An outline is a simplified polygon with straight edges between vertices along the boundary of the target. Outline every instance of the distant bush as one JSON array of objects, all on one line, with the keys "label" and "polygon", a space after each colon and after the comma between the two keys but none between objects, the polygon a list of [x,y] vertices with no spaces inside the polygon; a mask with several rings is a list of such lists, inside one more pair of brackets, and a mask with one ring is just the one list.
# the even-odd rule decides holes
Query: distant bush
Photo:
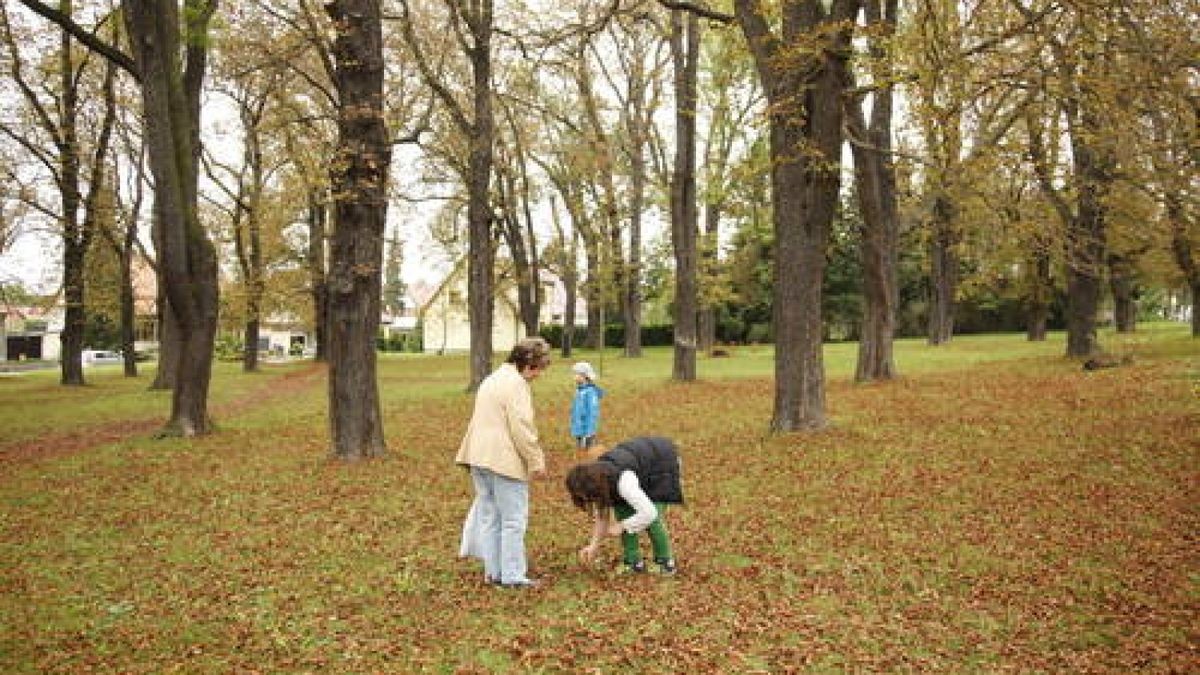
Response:
[{"label": "distant bush", "polygon": [[378,336],[376,342],[377,350],[383,352],[403,352],[418,353],[423,351],[423,343],[420,332],[417,331],[412,333],[397,334],[393,334],[389,336]]},{"label": "distant bush", "polygon": [[214,345],[214,354],[217,359],[223,361],[233,361],[242,360],[244,353],[244,345],[240,339],[226,336],[216,338]]},{"label": "distant bush", "polygon": [[[668,346],[673,344],[673,325],[642,325],[641,334],[642,346]],[[625,326],[620,324],[610,324],[605,327],[604,336],[604,344],[608,347],[623,347],[625,343]],[[560,325],[548,325],[541,328],[539,334],[556,349],[561,348],[563,340],[564,327]],[[586,327],[576,326],[574,330],[572,344],[578,346],[585,344],[587,333]]]}]

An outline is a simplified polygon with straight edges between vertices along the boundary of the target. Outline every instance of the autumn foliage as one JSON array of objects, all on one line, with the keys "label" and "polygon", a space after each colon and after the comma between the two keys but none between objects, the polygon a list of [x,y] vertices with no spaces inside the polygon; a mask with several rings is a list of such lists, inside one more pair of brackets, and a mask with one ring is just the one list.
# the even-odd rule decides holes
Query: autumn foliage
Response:
[{"label": "autumn foliage", "polygon": [[37,375],[0,379],[0,402],[6,433],[0,447],[0,672],[484,672],[503,670],[626,672],[949,671],[1184,672],[1197,664],[1197,440],[1200,436],[1197,347],[1184,326],[1155,326],[1140,332],[1133,363],[1089,373],[1061,355],[1060,343],[1025,343],[1017,336],[965,337],[936,349],[903,340],[896,347],[904,379],[885,384],[851,385],[852,350],[828,347],[830,429],[816,434],[765,435],[771,409],[770,350],[745,348],[722,360],[701,359],[699,383],[670,384],[670,352],[604,360],[604,441],[640,433],[668,433],[682,444],[688,505],[668,512],[681,572],[675,578],[615,576],[608,565],[618,548],[609,543],[604,567],[581,569],[573,554],[586,539],[588,517],[572,509],[560,482],[574,455],[566,430],[571,378],[557,363],[534,389],[552,477],[534,485],[529,543],[532,572],[547,583],[532,592],[486,588],[477,565],[456,558],[459,527],[470,498],[469,479],[451,463],[471,402],[462,392],[463,358],[391,357],[379,363],[389,457],[352,465],[328,461],[323,368],[304,363],[243,375],[230,364],[215,371],[213,405],[218,429],[208,438],[152,440],[166,395],[100,372],[86,390],[66,390]]}]

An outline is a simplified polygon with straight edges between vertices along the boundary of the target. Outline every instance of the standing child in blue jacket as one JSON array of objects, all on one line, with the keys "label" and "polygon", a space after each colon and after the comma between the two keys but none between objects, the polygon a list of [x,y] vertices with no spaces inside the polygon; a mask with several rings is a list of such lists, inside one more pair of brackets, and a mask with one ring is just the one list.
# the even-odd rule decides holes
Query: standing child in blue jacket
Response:
[{"label": "standing child in blue jacket", "polygon": [[596,373],[589,362],[576,362],[572,368],[576,384],[576,390],[571,409],[571,435],[575,438],[577,452],[586,452],[596,443],[600,414],[600,400],[604,395],[604,390],[595,384]]}]

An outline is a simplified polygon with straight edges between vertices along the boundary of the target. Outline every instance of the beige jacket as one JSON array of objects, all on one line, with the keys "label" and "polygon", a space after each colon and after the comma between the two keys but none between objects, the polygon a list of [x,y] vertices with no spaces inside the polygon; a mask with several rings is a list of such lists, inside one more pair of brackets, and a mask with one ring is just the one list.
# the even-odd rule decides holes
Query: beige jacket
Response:
[{"label": "beige jacket", "polygon": [[459,464],[484,468],[513,479],[528,481],[531,473],[545,470],[545,459],[538,440],[529,384],[511,363],[505,363],[483,380],[477,391],[473,413],[455,461]]}]

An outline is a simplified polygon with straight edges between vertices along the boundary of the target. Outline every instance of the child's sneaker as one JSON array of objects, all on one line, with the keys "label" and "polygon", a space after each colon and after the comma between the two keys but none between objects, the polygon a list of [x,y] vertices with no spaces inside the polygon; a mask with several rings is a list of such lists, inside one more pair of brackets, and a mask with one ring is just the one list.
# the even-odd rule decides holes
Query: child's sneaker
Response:
[{"label": "child's sneaker", "polygon": [[673,558],[669,558],[667,559],[656,559],[655,571],[660,575],[669,576],[676,574],[677,569],[676,564]]},{"label": "child's sneaker", "polygon": [[644,560],[639,560],[633,563],[624,563],[618,568],[617,573],[621,575],[628,574],[639,574],[644,573],[648,570]]}]

